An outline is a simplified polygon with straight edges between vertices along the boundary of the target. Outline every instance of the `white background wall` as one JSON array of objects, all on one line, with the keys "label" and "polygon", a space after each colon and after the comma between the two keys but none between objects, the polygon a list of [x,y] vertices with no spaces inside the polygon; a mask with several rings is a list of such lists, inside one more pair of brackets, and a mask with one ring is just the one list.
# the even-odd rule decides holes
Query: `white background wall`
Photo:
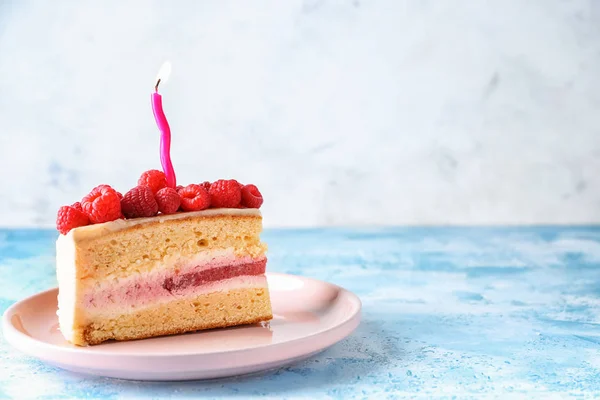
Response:
[{"label": "white background wall", "polygon": [[245,1],[29,1],[3,0],[0,7],[0,226],[53,225],[57,207],[74,202],[97,184],[108,183],[123,191],[133,186],[142,170],[159,167],[159,139],[148,99],[161,62],[169,59],[174,66],[170,81],[162,89],[165,109],[173,130],[173,160],[181,184],[230,177],[259,185],[265,197],[265,224],[272,226],[395,224],[582,223],[600,221],[600,3],[592,1],[520,0],[470,1],[331,0]]}]

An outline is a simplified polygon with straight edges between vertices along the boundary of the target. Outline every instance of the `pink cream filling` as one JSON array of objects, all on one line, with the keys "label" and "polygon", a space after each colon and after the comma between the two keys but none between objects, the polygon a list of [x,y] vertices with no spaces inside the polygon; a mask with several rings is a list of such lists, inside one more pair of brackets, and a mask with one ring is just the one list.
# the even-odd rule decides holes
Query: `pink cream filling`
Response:
[{"label": "pink cream filling", "polygon": [[241,287],[261,287],[266,286],[266,280],[264,276],[266,265],[266,258],[255,260],[246,257],[242,260],[238,259],[230,259],[228,263],[223,262],[198,265],[190,265],[138,276],[132,279],[127,279],[115,285],[106,285],[98,290],[91,291],[84,296],[84,307],[88,310],[106,311],[110,309],[141,308],[156,303],[217,291],[229,290]]}]

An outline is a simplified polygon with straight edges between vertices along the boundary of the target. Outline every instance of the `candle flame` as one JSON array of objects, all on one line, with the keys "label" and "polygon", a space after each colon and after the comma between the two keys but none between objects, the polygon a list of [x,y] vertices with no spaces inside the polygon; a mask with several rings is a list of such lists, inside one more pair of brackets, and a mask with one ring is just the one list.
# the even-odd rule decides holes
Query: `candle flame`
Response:
[{"label": "candle flame", "polygon": [[169,76],[171,72],[171,63],[167,60],[161,67],[157,75],[155,89],[157,92],[159,84],[162,82],[163,84],[167,81]]}]

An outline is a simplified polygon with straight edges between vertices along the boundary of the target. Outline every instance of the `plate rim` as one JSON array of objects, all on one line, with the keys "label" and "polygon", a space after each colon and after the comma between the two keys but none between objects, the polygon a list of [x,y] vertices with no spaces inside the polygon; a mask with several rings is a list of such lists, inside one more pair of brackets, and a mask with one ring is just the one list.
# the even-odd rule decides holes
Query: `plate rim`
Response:
[{"label": "plate rim", "polygon": [[[329,334],[333,331],[340,330],[352,324],[356,324],[342,337],[319,348],[324,349],[336,343],[351,334],[359,326],[362,315],[362,302],[356,294],[338,285],[326,281],[300,275],[289,274],[276,272],[267,272],[266,276],[280,276],[316,282],[332,286],[337,288],[355,303],[355,309],[340,322],[323,330],[286,341],[273,344],[264,344],[247,348],[215,351],[193,352],[178,352],[163,354],[145,354],[138,352],[116,350],[98,351],[93,350],[94,346],[86,346],[64,347],[37,339],[22,332],[14,326],[11,320],[17,308],[37,297],[41,297],[58,290],[58,286],[34,294],[16,302],[6,309],[2,317],[2,326],[5,340],[13,347],[38,359],[49,359],[41,356],[36,352],[28,350],[34,347],[45,351],[76,354],[91,357],[131,357],[139,359],[150,359],[154,358],[161,359],[167,357],[199,357],[206,356],[240,354],[256,351],[267,348],[271,349],[283,346],[289,346],[302,341],[309,340],[317,336]],[[21,346],[15,342],[25,343]]]}]

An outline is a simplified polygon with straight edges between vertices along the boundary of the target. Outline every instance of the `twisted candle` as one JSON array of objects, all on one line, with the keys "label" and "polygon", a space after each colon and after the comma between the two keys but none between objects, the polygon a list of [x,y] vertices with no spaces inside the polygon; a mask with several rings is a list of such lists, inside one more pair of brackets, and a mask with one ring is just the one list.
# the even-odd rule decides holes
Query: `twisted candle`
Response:
[{"label": "twisted candle", "polygon": [[[153,112],[157,125],[161,133],[160,148],[160,154],[161,164],[167,180],[167,185],[172,188],[176,188],[176,178],[170,155],[171,135],[170,127],[163,110],[162,103],[162,97],[158,92],[158,87],[162,79],[166,79],[166,76],[162,78],[160,72],[155,87],[155,91],[151,96],[151,100]],[[170,64],[165,63],[161,69],[161,71],[170,71]]]}]

